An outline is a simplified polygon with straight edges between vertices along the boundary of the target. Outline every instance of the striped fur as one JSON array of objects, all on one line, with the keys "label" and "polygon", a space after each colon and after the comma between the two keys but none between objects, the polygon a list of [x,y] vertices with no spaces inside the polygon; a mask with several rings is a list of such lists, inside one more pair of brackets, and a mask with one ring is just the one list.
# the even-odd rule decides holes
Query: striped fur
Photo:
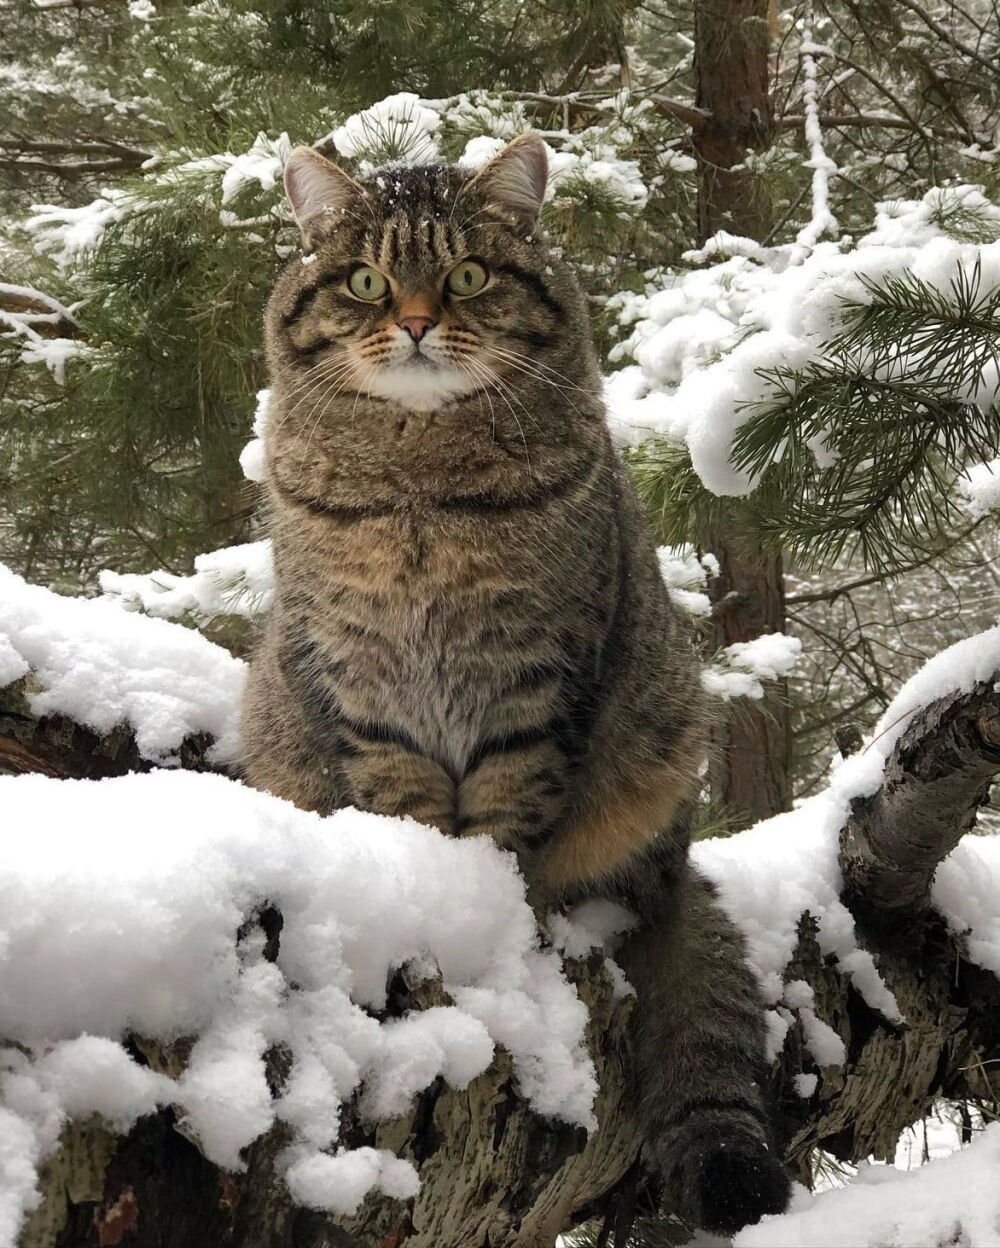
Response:
[{"label": "striped fur", "polygon": [[[251,670],[244,711],[245,772],[251,783],[324,813],[348,804],[390,815],[408,814],[454,835],[488,834],[517,853],[538,905],[603,894],[637,907],[646,921],[624,956],[643,1005],[636,1010],[637,1096],[655,1159],[674,1198],[694,1221],[723,1229],[783,1206],[788,1184],[766,1149],[766,1124],[756,1077],[763,1050],[761,1010],[737,937],[687,863],[687,805],[697,785],[707,725],[702,690],[687,625],[663,590],[653,543],[628,478],[610,445],[583,295],[525,210],[525,194],[538,185],[538,143],[513,144],[475,179],[453,167],[385,170],[355,186],[303,155],[309,188],[330,177],[333,212],[296,204],[317,258],[292,263],[276,285],[265,321],[274,400],[267,438],[268,487],[277,579],[276,603]],[[470,257],[490,274],[482,293],[454,299],[442,283],[452,266]],[[372,266],[392,282],[385,301],[373,305],[352,297],[347,283],[356,264]],[[408,300],[436,321],[416,349],[401,325]]]}]

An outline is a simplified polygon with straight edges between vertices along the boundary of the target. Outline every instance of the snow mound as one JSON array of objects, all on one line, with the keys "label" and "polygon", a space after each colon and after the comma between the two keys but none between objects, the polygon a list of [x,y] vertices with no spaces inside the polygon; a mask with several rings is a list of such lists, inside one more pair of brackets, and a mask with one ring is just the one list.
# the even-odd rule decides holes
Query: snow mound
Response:
[{"label": "snow mound", "polygon": [[902,1172],[891,1166],[871,1166],[861,1169],[856,1180],[846,1187],[811,1196],[799,1189],[790,1212],[778,1217],[769,1217],[737,1234],[733,1248],[927,1248],[961,1244],[967,1248],[995,1248],[1000,1241],[1000,1124],[991,1124],[967,1147],[947,1157],[936,1159],[911,1172]]},{"label": "snow mound", "polygon": [[[23,1047],[0,1051],[0,1243],[14,1243],[19,1218],[33,1206],[37,1165],[53,1149],[65,1119],[99,1112],[120,1130],[161,1104],[175,1104],[211,1161],[239,1170],[242,1150],[279,1119],[293,1126],[296,1140],[281,1158],[289,1184],[303,1202],[346,1214],[374,1184],[393,1194],[412,1194],[417,1177],[406,1162],[371,1150],[334,1155],[341,1103],[360,1091],[363,1113],[396,1116],[439,1075],[459,1089],[487,1067],[498,1043],[513,1054],[521,1090],[538,1112],[592,1128],[595,1075],[583,1045],[586,1010],[563,975],[559,954],[539,947],[536,926],[514,859],[485,838],[454,840],[414,823],[345,810],[325,819],[220,776],[181,771],[161,771],[102,781],[59,781],[40,776],[0,777],[0,804],[5,814],[0,865],[0,1036]],[[381,1021],[390,971],[413,960],[439,974],[453,1005]],[[134,1064],[119,1043],[126,1031],[163,1041],[197,1037],[185,1072],[175,1081]],[[278,907],[284,920],[276,963],[266,961],[260,928],[237,940],[243,920],[266,904]],[[293,1065],[281,1097],[272,1097],[265,1076],[264,1053],[276,1043],[289,1047]]]},{"label": "snow mound", "polygon": [[179,625],[123,612],[113,600],[60,596],[42,587],[31,585],[0,564],[0,686],[31,672],[36,691],[30,695],[30,710],[38,716],[62,714],[102,735],[123,724],[132,728],[141,757],[160,763],[171,763],[185,738],[204,732],[215,739],[209,758],[219,764],[234,761],[238,752],[238,706],[245,677],[245,663],[197,633]]}]

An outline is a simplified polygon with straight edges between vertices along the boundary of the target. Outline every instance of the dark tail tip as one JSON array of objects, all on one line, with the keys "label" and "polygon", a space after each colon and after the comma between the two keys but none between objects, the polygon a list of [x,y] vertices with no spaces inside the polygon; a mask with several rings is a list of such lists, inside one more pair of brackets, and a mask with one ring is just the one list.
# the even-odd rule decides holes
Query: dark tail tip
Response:
[{"label": "dark tail tip", "polygon": [[731,1235],[745,1226],[757,1222],[765,1215],[783,1213],[787,1206],[791,1188],[789,1177],[775,1156],[764,1147],[763,1143],[741,1131],[719,1133],[715,1140],[707,1141],[689,1156],[684,1166],[683,1197],[685,1215],[703,1229]]}]

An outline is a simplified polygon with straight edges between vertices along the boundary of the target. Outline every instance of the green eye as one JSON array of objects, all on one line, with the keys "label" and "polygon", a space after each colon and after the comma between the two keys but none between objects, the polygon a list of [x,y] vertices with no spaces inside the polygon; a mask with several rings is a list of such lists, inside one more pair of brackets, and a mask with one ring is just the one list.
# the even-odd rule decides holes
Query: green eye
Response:
[{"label": "green eye", "polygon": [[474,261],[468,260],[459,264],[448,273],[445,284],[448,290],[453,294],[460,296],[470,296],[479,293],[484,287],[488,279],[488,273],[484,266]]},{"label": "green eye", "polygon": [[388,280],[379,272],[370,266],[361,266],[353,271],[348,280],[348,286],[352,294],[364,301],[374,302],[383,298],[388,290]]}]

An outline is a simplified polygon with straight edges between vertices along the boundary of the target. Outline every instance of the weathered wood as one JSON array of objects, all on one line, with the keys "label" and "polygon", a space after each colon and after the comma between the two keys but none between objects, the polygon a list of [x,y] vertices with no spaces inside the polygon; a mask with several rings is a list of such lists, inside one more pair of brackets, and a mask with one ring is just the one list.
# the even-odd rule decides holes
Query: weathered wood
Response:
[{"label": "weathered wood", "polygon": [[978,809],[988,801],[990,786],[1000,772],[1000,694],[990,680],[963,696],[942,700],[923,710],[908,726],[887,765],[884,785],[876,794],[857,803],[842,835],[841,854],[846,886],[857,906],[898,912],[926,905],[935,868],[974,824]]},{"label": "weathered wood", "polygon": [[[639,1132],[624,1094],[629,1010],[642,1007],[632,999],[615,1000],[601,957],[566,964],[590,1013],[587,1042],[599,1074],[598,1131],[592,1135],[536,1116],[517,1094],[510,1058],[504,1053],[463,1092],[438,1082],[415,1098],[406,1116],[389,1122],[365,1123],[354,1104],[343,1109],[342,1144],[385,1147],[414,1162],[422,1189],[412,1202],[371,1196],[352,1219],[294,1208],[274,1162],[289,1139],[280,1125],[247,1149],[245,1172],[226,1174],[203,1158],[197,1141],[169,1108],[140,1121],[126,1136],[116,1137],[95,1120],[67,1125],[60,1148],[44,1167],[41,1204],[25,1225],[20,1248],[404,1248],[552,1248],[557,1233],[592,1217],[629,1224],[633,1210],[653,1202],[653,1181],[643,1170]],[[785,979],[804,979],[814,990],[816,1013],[845,1041],[845,1065],[819,1071],[796,1024],[770,1077],[776,1132],[789,1164],[806,1180],[816,1147],[847,1160],[892,1155],[898,1134],[945,1097],[997,1106],[1000,1096],[1000,981],[966,961],[960,940],[915,892],[909,908],[871,904],[889,888],[892,864],[881,850],[876,871],[852,872],[850,855],[871,812],[860,802],[845,841],[853,907],[862,944],[871,950],[906,1019],[902,1025],[886,1022],[821,954],[810,917],[802,917],[799,946]],[[891,761],[875,829],[895,828],[890,844],[907,849],[907,829],[917,830],[919,872],[926,877],[929,851],[919,792],[935,795],[926,805],[940,822],[936,853],[944,854],[967,824],[984,781],[982,766],[1000,771],[993,680],[969,694],[948,698],[924,711],[903,735]],[[24,683],[0,692],[0,769],[21,771],[33,760],[49,776],[107,775],[128,771],[137,758],[127,732],[102,739],[63,720],[31,718]],[[401,968],[390,986],[388,1013],[395,1015],[447,1002],[440,984]],[[138,1036],[130,1042],[135,1059],[175,1078],[184,1068],[191,1042],[162,1045]],[[280,949],[280,915],[267,911],[246,918],[263,926],[272,959]],[[287,1055],[275,1049],[267,1066],[276,1093],[287,1073]],[[796,1094],[793,1077],[804,1072],[820,1075],[818,1088],[808,1100]],[[203,744],[184,752],[188,765],[203,766]],[[901,882],[912,878],[905,852],[897,865]]]}]

